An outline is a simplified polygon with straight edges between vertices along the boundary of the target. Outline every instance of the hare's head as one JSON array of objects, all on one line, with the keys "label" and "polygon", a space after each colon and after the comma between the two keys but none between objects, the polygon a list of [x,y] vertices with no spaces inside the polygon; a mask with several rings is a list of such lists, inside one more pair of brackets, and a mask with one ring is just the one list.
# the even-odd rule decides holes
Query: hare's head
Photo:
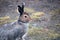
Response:
[{"label": "hare's head", "polygon": [[18,22],[19,21],[24,22],[24,23],[28,23],[31,19],[28,13],[26,12],[24,12],[24,4],[22,4],[22,7],[18,5],[18,10],[20,14]]}]

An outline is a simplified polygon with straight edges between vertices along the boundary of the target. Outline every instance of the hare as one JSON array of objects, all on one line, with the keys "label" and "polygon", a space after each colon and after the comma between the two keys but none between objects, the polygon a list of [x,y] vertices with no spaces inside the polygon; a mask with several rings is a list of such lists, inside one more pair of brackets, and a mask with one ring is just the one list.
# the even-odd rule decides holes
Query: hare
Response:
[{"label": "hare", "polygon": [[5,26],[0,27],[0,40],[25,40],[25,36],[27,35],[28,27],[29,22],[31,19],[31,18],[28,13],[24,12],[24,4],[22,4],[22,7],[18,5],[18,10],[20,14],[18,20],[15,22],[8,24],[3,25]]}]

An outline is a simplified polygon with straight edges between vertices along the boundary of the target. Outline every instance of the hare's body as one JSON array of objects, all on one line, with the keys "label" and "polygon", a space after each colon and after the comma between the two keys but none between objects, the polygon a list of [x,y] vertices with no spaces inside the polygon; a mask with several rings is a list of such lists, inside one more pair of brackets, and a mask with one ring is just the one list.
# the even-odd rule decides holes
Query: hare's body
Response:
[{"label": "hare's body", "polygon": [[8,24],[6,24],[2,27],[0,27],[0,40],[21,40],[21,39],[25,40],[24,37],[26,36],[28,28],[28,24],[30,20],[30,15],[29,17],[28,13],[24,12],[24,6],[23,4],[21,8],[18,4],[18,10],[20,13],[19,18],[16,22]]},{"label": "hare's body", "polygon": [[19,22],[21,23],[16,22],[9,24],[5,24],[4,26],[0,28],[0,40],[16,40],[19,36],[20,38],[27,32],[28,26],[27,24],[29,23],[25,23]]}]

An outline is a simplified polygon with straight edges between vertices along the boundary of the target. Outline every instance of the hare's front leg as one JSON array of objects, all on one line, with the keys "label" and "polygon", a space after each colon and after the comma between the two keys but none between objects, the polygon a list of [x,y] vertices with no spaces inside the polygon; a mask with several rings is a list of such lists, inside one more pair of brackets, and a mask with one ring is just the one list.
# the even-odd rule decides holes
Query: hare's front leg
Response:
[{"label": "hare's front leg", "polygon": [[26,33],[22,36],[22,40],[25,40],[25,38],[27,35],[27,33]]}]

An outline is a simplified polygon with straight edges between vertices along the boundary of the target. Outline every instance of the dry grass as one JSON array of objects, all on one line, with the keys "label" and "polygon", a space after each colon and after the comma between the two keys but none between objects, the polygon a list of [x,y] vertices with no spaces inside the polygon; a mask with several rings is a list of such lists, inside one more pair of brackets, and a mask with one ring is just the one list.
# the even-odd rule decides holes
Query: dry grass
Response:
[{"label": "dry grass", "polygon": [[0,25],[4,24],[8,22],[10,18],[11,17],[7,16],[5,17],[0,17]]},{"label": "dry grass", "polygon": [[17,21],[15,20],[10,19],[10,17],[8,16],[4,16],[6,17],[0,17],[0,25],[1,25],[12,22]]},{"label": "dry grass", "polygon": [[[28,33],[30,33],[28,35],[34,40],[49,40],[54,39],[59,36],[59,34],[55,32],[53,31],[55,30],[51,30],[42,28],[32,27],[33,28],[29,29]],[[33,39],[33,37],[34,37],[34,38]]]},{"label": "dry grass", "polygon": [[31,18],[36,19],[36,18],[40,18],[40,17],[45,15],[45,13],[43,12],[34,12],[36,13],[32,13]]}]

